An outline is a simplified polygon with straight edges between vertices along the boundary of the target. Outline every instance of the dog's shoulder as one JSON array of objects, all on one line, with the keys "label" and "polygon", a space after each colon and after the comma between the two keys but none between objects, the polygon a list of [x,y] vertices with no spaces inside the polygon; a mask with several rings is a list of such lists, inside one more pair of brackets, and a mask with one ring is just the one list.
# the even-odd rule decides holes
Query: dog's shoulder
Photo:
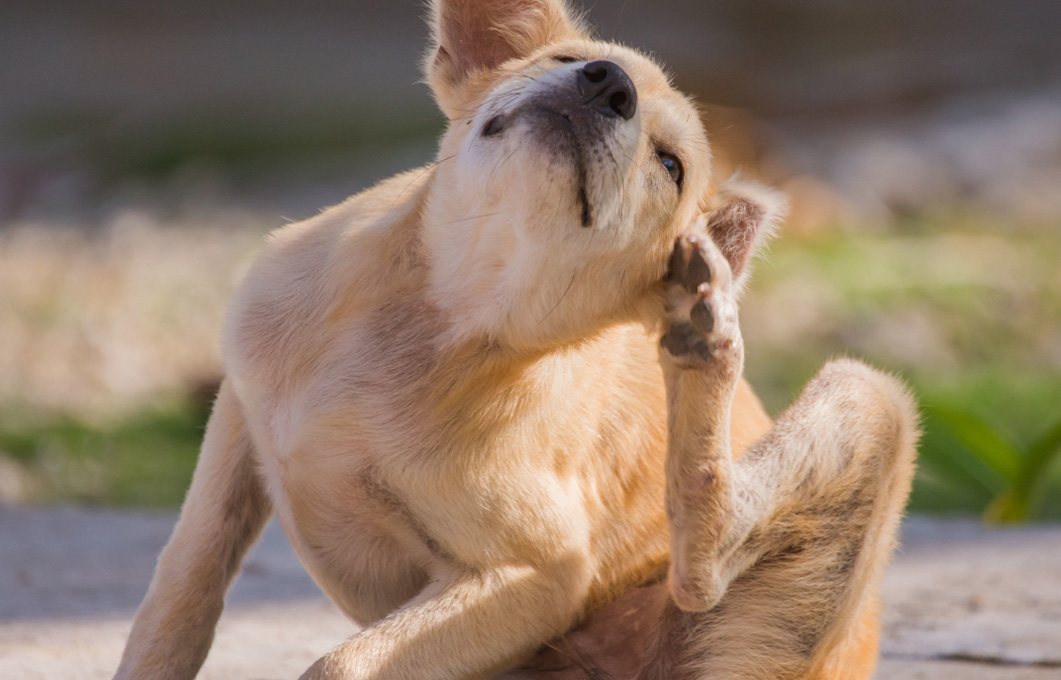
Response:
[{"label": "dog's shoulder", "polygon": [[273,232],[234,296],[229,309],[223,341],[223,353],[227,371],[285,364],[303,359],[306,352],[318,350],[349,321],[385,306],[422,284],[425,275],[421,249],[421,207],[431,171],[427,167],[395,176],[305,221],[285,226]]}]

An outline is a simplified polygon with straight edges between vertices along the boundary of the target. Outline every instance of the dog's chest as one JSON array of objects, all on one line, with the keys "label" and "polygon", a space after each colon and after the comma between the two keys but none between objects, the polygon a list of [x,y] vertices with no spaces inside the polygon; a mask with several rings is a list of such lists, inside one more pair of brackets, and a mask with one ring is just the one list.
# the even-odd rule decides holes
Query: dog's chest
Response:
[{"label": "dog's chest", "polygon": [[[490,460],[490,451],[472,450],[467,443],[435,439],[433,450],[416,450],[431,434],[408,422],[407,427],[386,446],[324,432],[311,436],[321,447],[301,450],[268,463],[274,506],[302,562],[326,592],[358,622],[367,623],[387,614],[415,595],[427,582],[461,566],[484,568],[511,561],[537,563],[549,560],[552,552],[569,552],[572,542],[588,544],[588,526],[576,482],[526,466],[504,467]],[[477,469],[470,472],[467,463],[478,458]]]},{"label": "dog's chest", "polygon": [[517,415],[501,393],[461,397],[446,406],[438,402],[454,396],[425,382],[426,362],[416,358],[417,343],[412,340],[373,352],[365,352],[366,338],[353,338],[333,353],[321,355],[317,371],[297,389],[284,388],[290,379],[248,390],[261,467],[277,512],[302,561],[325,590],[358,621],[370,621],[392,610],[417,592],[436,571],[458,564],[484,566],[509,560],[538,561],[585,539],[588,530],[578,480],[554,460],[559,449],[538,438],[527,440],[527,432],[545,432],[548,428]]}]

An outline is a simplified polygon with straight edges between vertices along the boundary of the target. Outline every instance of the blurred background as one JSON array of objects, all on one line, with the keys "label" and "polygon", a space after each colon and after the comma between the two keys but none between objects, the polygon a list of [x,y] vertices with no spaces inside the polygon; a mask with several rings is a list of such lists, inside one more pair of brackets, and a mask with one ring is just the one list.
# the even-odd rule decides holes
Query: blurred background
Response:
[{"label": "blurred background", "polygon": [[[443,123],[417,73],[426,38],[421,3],[413,0],[300,0],[186,0],[175,4],[129,0],[6,0],[0,4],[0,503],[59,503],[168,508],[179,504],[191,474],[219,370],[217,338],[225,303],[268,230],[308,216],[398,171],[430,161]],[[736,171],[782,187],[792,199],[792,216],[758,269],[742,310],[749,377],[775,415],[828,357],[857,355],[908,378],[923,402],[926,433],[913,503],[917,512],[977,514],[994,521],[1061,520],[1061,97],[1061,5],[1055,0],[671,0],[598,0],[585,4],[600,35],[644,48],[668,63],[678,84],[702,101],[722,177]]]}]

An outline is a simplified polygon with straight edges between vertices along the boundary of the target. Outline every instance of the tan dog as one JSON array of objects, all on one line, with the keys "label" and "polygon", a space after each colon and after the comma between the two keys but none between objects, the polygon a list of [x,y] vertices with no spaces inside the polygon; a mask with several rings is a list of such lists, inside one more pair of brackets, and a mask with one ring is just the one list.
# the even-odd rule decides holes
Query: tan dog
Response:
[{"label": "tan dog", "polygon": [[714,184],[707,141],[696,111],[652,61],[631,49],[591,40],[559,0],[436,0],[427,78],[449,122],[435,165],[388,180],[309,221],[276,232],[231,305],[224,346],[226,372],[186,503],[133,627],[117,678],[193,678],[206,656],[227,590],[245,553],[273,511],[317,584],[364,629],[320,660],[303,677],[358,679],[477,678],[512,669],[519,676],[584,677],[584,672],[653,678],[869,678],[876,654],[875,589],[908,490],[917,429],[910,399],[894,381],[851,361],[828,365],[773,428],[741,376],[743,355],[735,298],[756,243],[777,217],[777,201],[767,190]]}]

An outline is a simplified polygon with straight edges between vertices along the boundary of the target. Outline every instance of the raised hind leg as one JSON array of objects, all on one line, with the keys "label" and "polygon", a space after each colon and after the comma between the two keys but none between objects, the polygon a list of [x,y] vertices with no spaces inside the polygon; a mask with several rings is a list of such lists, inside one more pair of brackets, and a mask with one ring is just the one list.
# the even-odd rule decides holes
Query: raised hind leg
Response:
[{"label": "raised hind leg", "polygon": [[641,679],[646,680],[869,680],[877,655],[877,587],[910,486],[917,435],[916,411],[910,397],[896,380],[854,361],[833,361],[816,376],[768,434],[738,460],[733,462],[729,435],[730,409],[744,358],[729,267],[703,230],[680,238],[672,258],[668,285],[669,321],[661,352],[668,396],[667,513],[671,528],[672,560],[667,581],[628,591],[508,677],[523,680]]},{"label": "raised hind leg", "polygon": [[833,361],[821,371],[763,439],[734,463],[728,437],[729,407],[744,358],[726,262],[707,239],[687,236],[680,239],[671,268],[669,329],[662,342],[662,361],[668,390],[669,428],[667,511],[672,530],[671,601],[665,605],[642,678],[717,680],[857,679],[871,676],[876,656],[875,593],[910,486],[917,434],[916,412],[911,398],[896,380],[854,361]]}]

